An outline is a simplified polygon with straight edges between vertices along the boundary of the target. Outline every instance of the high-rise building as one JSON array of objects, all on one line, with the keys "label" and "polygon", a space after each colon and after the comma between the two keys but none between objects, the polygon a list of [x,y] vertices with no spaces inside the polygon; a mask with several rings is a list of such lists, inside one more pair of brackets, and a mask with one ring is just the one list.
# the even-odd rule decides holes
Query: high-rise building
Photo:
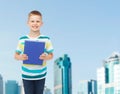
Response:
[{"label": "high-rise building", "polygon": [[95,80],[89,80],[91,81],[85,80],[81,80],[80,82],[79,80],[78,93],[79,94],[97,94],[97,81]]},{"label": "high-rise building", "polygon": [[50,89],[45,86],[44,91],[44,93],[42,94],[52,94]]},{"label": "high-rise building", "polygon": [[103,67],[99,68],[97,70],[97,90],[98,92],[96,93],[101,94],[106,94],[104,93],[105,91],[105,68]]},{"label": "high-rise building", "polygon": [[88,94],[89,90],[88,85],[89,87],[88,83],[89,84],[87,80],[81,80],[80,82],[79,80],[78,93],[79,94]]},{"label": "high-rise building", "polygon": [[8,80],[5,84],[5,94],[20,94],[20,89],[19,91],[20,87],[16,81],[14,80]]},{"label": "high-rise building", "polygon": [[72,75],[71,70],[72,70],[71,67],[71,63],[70,59],[67,54],[63,54],[65,55],[63,57],[59,57],[59,58],[55,60],[54,65],[54,94],[72,94],[72,78],[71,73]]},{"label": "high-rise building", "polygon": [[120,63],[119,65],[115,65],[114,68],[114,84],[115,90],[115,94],[120,94]]},{"label": "high-rise building", "polygon": [[0,94],[3,94],[3,78],[1,74],[0,77]]},{"label": "high-rise building", "polygon": [[21,90],[21,94],[25,94],[24,91],[23,83],[21,83],[21,87],[20,92]]},{"label": "high-rise building", "polygon": [[101,68],[97,69],[97,80],[98,94],[120,94],[120,53],[115,52],[103,62],[103,66]]},{"label": "high-rise building", "polygon": [[97,81],[95,80],[90,80],[89,83],[90,83],[89,88],[90,86],[90,93],[88,94],[97,94]]}]

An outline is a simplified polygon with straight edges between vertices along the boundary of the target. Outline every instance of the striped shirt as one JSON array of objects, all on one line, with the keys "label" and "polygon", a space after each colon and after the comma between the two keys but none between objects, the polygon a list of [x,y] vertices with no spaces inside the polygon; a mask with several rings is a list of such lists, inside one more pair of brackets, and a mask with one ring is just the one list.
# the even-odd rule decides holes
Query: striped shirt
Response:
[{"label": "striped shirt", "polygon": [[[42,65],[38,65],[28,64],[22,64],[22,78],[28,80],[37,80],[45,78],[47,73],[47,68],[45,60]],[[18,45],[16,51],[17,53],[22,54],[24,53],[24,48],[25,40],[40,41],[45,42],[45,47],[44,52],[48,54],[51,53],[53,53],[53,47],[51,41],[49,37],[44,35],[40,35],[40,36],[34,39],[32,39],[27,35],[20,37],[19,40]]]}]

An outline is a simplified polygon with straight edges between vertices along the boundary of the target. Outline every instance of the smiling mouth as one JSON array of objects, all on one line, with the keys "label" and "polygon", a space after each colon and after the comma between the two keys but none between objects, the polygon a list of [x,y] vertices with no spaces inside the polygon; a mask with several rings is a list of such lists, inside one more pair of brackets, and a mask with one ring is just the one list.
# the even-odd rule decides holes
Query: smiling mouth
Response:
[{"label": "smiling mouth", "polygon": [[32,26],[32,28],[37,29],[39,27],[37,26]]}]

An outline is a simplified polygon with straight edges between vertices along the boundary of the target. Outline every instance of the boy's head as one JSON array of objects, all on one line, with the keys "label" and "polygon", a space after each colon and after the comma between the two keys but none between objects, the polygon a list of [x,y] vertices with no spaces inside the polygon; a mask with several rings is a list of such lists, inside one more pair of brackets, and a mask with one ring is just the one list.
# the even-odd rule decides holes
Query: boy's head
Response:
[{"label": "boy's head", "polygon": [[41,26],[42,26],[43,22],[42,21],[42,15],[39,11],[35,10],[31,11],[28,15],[28,26],[30,27],[31,31],[39,31]]}]

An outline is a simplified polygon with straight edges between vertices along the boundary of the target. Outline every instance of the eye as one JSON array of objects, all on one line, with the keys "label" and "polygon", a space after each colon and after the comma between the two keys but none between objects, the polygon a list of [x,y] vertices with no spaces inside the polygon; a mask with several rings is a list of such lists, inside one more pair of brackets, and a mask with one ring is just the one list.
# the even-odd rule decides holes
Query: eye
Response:
[{"label": "eye", "polygon": [[33,23],[34,23],[34,21],[30,21]]},{"label": "eye", "polygon": [[41,21],[36,21],[38,23]]}]

